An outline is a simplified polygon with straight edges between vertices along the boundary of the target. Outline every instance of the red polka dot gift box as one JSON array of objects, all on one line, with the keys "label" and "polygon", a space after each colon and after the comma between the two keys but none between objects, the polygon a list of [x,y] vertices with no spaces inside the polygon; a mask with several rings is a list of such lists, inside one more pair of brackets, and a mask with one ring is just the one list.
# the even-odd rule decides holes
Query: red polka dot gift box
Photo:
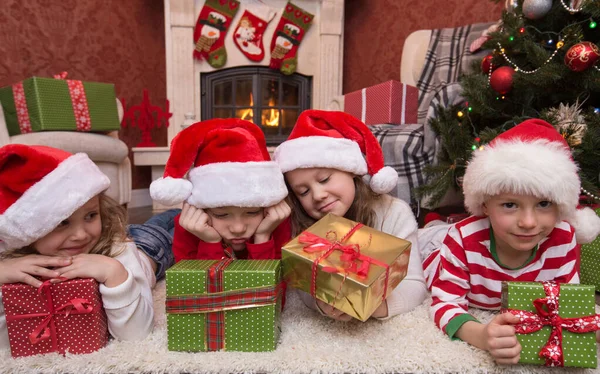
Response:
[{"label": "red polka dot gift box", "polygon": [[4,284],[2,288],[2,295],[6,318],[12,357],[28,356],[53,352],[77,354],[82,354],[94,352],[105,346],[109,337],[106,315],[102,306],[102,302],[98,284],[94,279],[76,279],[53,284],[46,280],[38,289],[22,283]]}]

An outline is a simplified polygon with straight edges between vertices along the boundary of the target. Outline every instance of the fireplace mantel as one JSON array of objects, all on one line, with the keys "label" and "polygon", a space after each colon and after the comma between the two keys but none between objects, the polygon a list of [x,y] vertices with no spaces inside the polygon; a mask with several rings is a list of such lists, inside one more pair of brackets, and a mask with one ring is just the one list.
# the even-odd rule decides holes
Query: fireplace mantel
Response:
[{"label": "fireplace mantel", "polygon": [[[193,31],[197,17],[204,3],[204,0],[164,0],[167,86],[167,97],[170,101],[173,114],[168,132],[169,143],[181,129],[180,125],[184,120],[184,113],[193,112],[197,119],[201,119],[200,90],[200,73],[215,71],[206,61],[197,61],[192,59],[193,48]],[[315,15],[313,24],[303,40],[298,51],[299,62],[297,72],[313,77],[312,108],[325,110],[334,97],[342,94],[344,10],[344,0],[292,0],[296,5]],[[255,63],[246,58],[236,47],[231,36],[234,28],[243,14],[247,0],[241,0],[241,7],[233,20],[225,39],[225,45],[228,55],[226,64],[222,69],[241,66],[268,66],[270,58],[269,48],[272,36],[287,0],[262,0],[277,13],[267,28],[264,35],[265,57],[261,62]]]},{"label": "fireplace mantel", "polygon": [[[206,61],[196,61],[192,57],[194,47],[193,34],[196,21],[205,0],[164,0],[166,57],[166,69],[167,95],[173,115],[168,130],[168,140],[169,144],[182,128],[186,113],[193,113],[198,121],[201,117],[201,104],[200,73],[215,71]],[[311,107],[317,109],[327,109],[337,96],[342,95],[343,66],[344,0],[292,0],[294,4],[315,15],[312,26],[306,34],[298,50],[298,65],[297,72],[312,77],[313,87]],[[225,46],[228,55],[226,65],[220,69],[243,66],[268,66],[270,59],[269,48],[272,36],[285,6],[287,0],[261,0],[277,12],[265,31],[263,41],[266,55],[261,62],[255,63],[246,58],[233,43],[232,33],[248,3],[255,0],[240,0],[240,7],[225,38]],[[167,146],[152,148],[133,148],[134,164],[152,166],[152,180],[161,176],[170,153]],[[154,204],[154,209],[163,209],[164,207]]]}]

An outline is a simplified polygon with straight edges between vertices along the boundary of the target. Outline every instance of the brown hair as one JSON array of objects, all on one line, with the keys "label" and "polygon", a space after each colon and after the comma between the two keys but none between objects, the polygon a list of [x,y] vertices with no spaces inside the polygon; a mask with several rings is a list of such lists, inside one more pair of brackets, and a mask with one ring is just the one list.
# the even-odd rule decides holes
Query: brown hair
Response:
[{"label": "brown hair", "polygon": [[[380,199],[382,195],[373,192],[369,186],[364,182],[360,176],[354,176],[353,180],[355,187],[355,197],[353,203],[343,217],[359,223],[372,227],[375,223],[375,218],[374,203]],[[308,215],[288,184],[289,193],[287,199],[288,204],[292,207],[291,221],[293,238],[308,228],[317,221]]]},{"label": "brown hair", "polygon": [[[113,244],[127,240],[127,236],[125,228],[127,221],[127,213],[125,208],[120,205],[114,200],[103,193],[98,195],[99,199],[99,212],[102,224],[102,228],[100,238],[89,254],[98,254],[113,257],[117,256],[121,252],[112,252]],[[0,254],[0,259],[21,257],[37,253],[33,244],[20,248],[6,251]]]}]

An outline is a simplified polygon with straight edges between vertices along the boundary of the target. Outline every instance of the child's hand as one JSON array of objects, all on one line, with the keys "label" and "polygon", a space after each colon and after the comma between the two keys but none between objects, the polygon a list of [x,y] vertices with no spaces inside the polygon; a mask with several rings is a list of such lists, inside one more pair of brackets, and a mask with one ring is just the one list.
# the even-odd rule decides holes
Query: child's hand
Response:
[{"label": "child's hand", "polygon": [[259,244],[264,243],[270,240],[272,232],[291,214],[291,209],[284,199],[282,201],[275,205],[269,207],[264,210],[264,217],[257,229],[254,236],[254,244]]},{"label": "child's hand", "polygon": [[108,287],[115,287],[123,283],[128,278],[128,273],[124,266],[117,260],[107,256],[96,254],[80,254],[73,257],[72,264],[62,267],[56,269],[62,277],[69,279],[80,278],[92,278]]},{"label": "child's hand", "polygon": [[211,226],[210,217],[203,209],[197,208],[185,202],[179,219],[180,226],[203,241],[209,243],[216,243],[221,242],[222,238],[215,229]]},{"label": "child's hand", "polygon": [[512,325],[520,322],[519,318],[510,313],[503,313],[494,317],[487,325],[484,330],[485,345],[487,350],[498,364],[514,364],[518,363],[520,357],[520,353],[522,349],[516,337],[515,330]]},{"label": "child's hand", "polygon": [[29,255],[22,257],[7,259],[0,261],[0,284],[12,283],[19,282],[27,284],[37,288],[43,283],[33,276],[45,278],[56,278],[60,276],[59,272],[50,268],[52,268],[70,265],[73,262],[71,257],[36,255]]},{"label": "child's hand", "polygon": [[319,309],[322,313],[331,318],[335,320],[345,322],[350,321],[353,317],[343,312],[324,302],[318,299],[317,298],[316,302]]}]

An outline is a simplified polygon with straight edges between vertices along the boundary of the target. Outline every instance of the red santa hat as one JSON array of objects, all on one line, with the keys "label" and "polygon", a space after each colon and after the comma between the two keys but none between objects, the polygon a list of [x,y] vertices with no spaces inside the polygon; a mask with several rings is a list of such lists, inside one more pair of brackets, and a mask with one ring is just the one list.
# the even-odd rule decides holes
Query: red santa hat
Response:
[{"label": "red santa hat", "polygon": [[578,168],[573,159],[568,144],[558,131],[547,122],[537,119],[531,119],[523,122],[499,135],[482,150],[475,152],[467,167],[463,183],[465,206],[471,214],[483,216],[483,204],[487,197],[503,193],[526,194],[548,199],[558,205],[560,218],[567,221],[576,229],[577,241],[582,244],[592,241],[600,234],[600,218],[589,208],[577,209],[580,193],[580,180],[578,174]]},{"label": "red santa hat", "polygon": [[65,151],[45,146],[32,146],[17,144],[10,144],[0,148],[0,251],[19,248],[29,245],[53,231],[56,227],[92,198],[108,188],[110,184],[109,178],[83,153],[73,155]]},{"label": "red santa hat", "polygon": [[396,187],[398,178],[397,172],[392,168],[384,165],[384,157],[380,146],[375,137],[364,123],[347,113],[333,111],[311,110],[305,110],[299,117],[288,139],[275,149],[274,159],[278,162],[283,173],[301,168],[310,168],[317,167],[338,169],[361,176],[368,174],[371,176],[369,184],[373,191],[380,194],[388,193]]},{"label": "red santa hat", "polygon": [[150,187],[150,194],[154,200],[166,205],[174,205],[186,201],[190,204],[199,208],[211,208],[228,206],[247,207],[266,207],[276,204],[285,198],[288,192],[281,172],[277,164],[270,159],[262,129],[250,122],[238,119],[214,119],[196,123],[182,131],[171,142],[171,153],[166,165],[163,177],[153,182]]}]

